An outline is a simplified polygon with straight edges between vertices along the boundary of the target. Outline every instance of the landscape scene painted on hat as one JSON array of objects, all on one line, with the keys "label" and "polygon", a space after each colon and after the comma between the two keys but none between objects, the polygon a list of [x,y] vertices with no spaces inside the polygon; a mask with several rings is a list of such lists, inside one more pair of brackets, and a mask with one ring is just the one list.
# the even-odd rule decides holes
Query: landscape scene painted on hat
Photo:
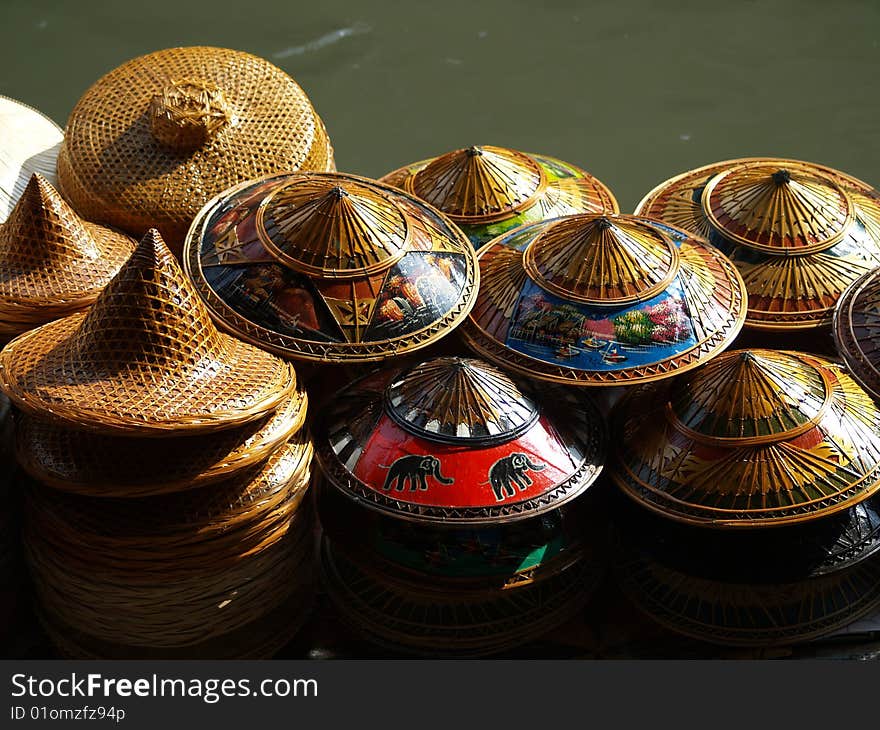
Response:
[{"label": "landscape scene painted on hat", "polygon": [[675,356],[695,346],[696,341],[688,309],[677,278],[664,292],[644,302],[618,308],[601,308],[565,301],[542,289],[535,283],[527,281],[521,293],[506,339],[506,345],[525,355],[550,363],[581,370],[618,370],[650,364]]}]

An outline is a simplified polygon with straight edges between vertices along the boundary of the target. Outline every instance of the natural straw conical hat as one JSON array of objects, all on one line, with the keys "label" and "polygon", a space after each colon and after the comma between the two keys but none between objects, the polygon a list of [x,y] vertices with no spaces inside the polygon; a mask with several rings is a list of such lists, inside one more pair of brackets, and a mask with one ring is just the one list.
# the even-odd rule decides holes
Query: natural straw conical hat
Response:
[{"label": "natural straw conical hat", "polygon": [[81,309],[91,304],[130,256],[136,245],[135,241],[121,232],[85,221],[79,217],[61,197],[48,180],[39,173],[34,173],[7,220],[0,225],[0,318],[9,321],[31,321],[38,324]]},{"label": "natural straw conical hat", "polygon": [[40,112],[16,100],[0,96],[0,222],[4,221],[23,191],[32,173],[39,172],[54,184],[57,155],[63,139],[63,131],[56,123]]},{"label": "natural straw conical hat", "polygon": [[57,164],[62,194],[87,218],[115,225],[140,237],[148,227],[156,227],[177,252],[193,217],[209,199],[239,182],[280,171],[336,169],[324,126],[302,88],[288,74],[262,58],[236,50],[208,47],[169,48],[134,58],[106,74],[84,93],[70,115]]},{"label": "natural straw conical hat", "polygon": [[156,230],[151,230],[88,312],[52,322],[17,338],[0,353],[0,386],[20,408],[39,417],[99,432],[164,436],[218,430],[247,423],[269,412],[294,390],[296,377],[291,365],[263,351],[218,332],[194,290]]}]

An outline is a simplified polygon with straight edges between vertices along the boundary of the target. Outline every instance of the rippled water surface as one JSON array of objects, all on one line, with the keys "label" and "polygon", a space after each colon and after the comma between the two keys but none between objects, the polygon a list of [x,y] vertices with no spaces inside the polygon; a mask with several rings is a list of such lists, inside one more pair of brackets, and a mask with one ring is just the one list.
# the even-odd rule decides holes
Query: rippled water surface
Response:
[{"label": "rippled water surface", "polygon": [[241,49],[266,57],[292,75],[304,87],[327,124],[341,169],[375,177],[407,162],[473,143],[499,144],[554,155],[587,168],[614,189],[624,211],[631,210],[644,193],[662,179],[692,166],[737,156],[778,155],[827,163],[880,186],[880,81],[880,1],[771,0],[631,2],[612,0],[373,2],[328,0],[190,1],[0,0],[0,92],[36,106],[63,124],[78,97],[99,76],[132,56],[174,45],[211,44]]}]

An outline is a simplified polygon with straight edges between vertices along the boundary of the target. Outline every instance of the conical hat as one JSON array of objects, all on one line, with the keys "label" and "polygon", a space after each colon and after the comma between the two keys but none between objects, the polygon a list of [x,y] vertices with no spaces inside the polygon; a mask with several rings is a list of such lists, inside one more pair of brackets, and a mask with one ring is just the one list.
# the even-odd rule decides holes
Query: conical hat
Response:
[{"label": "conical hat", "polygon": [[15,100],[0,95],[0,224],[4,221],[23,192],[32,173],[40,173],[52,183],[56,182],[55,173],[57,154],[63,138],[63,131],[55,122],[36,110]]},{"label": "conical hat", "polygon": [[616,450],[612,478],[625,493],[639,503],[676,521],[720,528],[757,528],[805,521],[844,510],[880,490],[880,411],[841,367],[816,356],[765,350],[743,350],[725,353],[693,373],[670,383],[633,390],[616,407],[613,428]]},{"label": "conical hat", "polygon": [[0,318],[8,318],[8,322],[32,321],[35,325],[86,307],[93,302],[104,287],[115,275],[131,254],[136,244],[131,238],[112,229],[82,220],[41,174],[35,172],[7,220],[0,225]]},{"label": "conical hat", "polygon": [[880,194],[865,183],[825,166],[794,160],[766,158],[749,158],[715,163],[675,176],[656,187],[639,203],[636,213],[656,218],[708,238],[730,257],[742,274],[750,296],[746,326],[761,329],[795,329],[829,324],[836,301],[851,282],[880,265]]},{"label": "conical hat", "polygon": [[295,376],[292,366],[267,353],[218,332],[189,282],[155,230],[150,231],[88,312],[52,322],[17,338],[0,353],[0,385],[16,405],[39,417],[101,433],[164,436],[218,430],[247,423],[272,410],[294,390]]},{"label": "conical hat", "polygon": [[97,81],[79,100],[68,121],[65,141],[58,156],[58,172],[62,193],[84,217],[120,227],[138,237],[155,225],[178,253],[191,220],[209,199],[238,182],[281,171],[335,169],[331,150],[323,124],[302,89],[287,74],[264,59],[240,51],[208,47],[169,48],[129,60]]},{"label": "conical hat", "polygon": [[439,357],[404,370],[390,367],[362,378],[323,403],[313,428],[318,459],[329,482],[349,499],[393,518],[446,525],[489,524],[519,521],[555,509],[584,493],[598,478],[604,463],[604,423],[595,405],[585,393],[552,388],[538,398],[525,383],[515,381],[490,364],[473,358]]},{"label": "conical hat", "polygon": [[303,173],[268,177],[237,186],[211,201],[197,216],[185,245],[184,267],[219,324],[242,338],[284,356],[312,361],[369,362],[419,349],[442,338],[464,320],[477,295],[478,274],[475,251],[459,229],[435,209],[403,191],[361,177],[334,173]]},{"label": "conical hat", "polygon": [[417,196],[441,211],[459,225],[477,248],[504,232],[526,223],[580,213],[618,213],[617,203],[609,189],[592,175],[572,165],[550,157],[525,153],[510,149],[486,145],[455,150],[435,158],[411,164],[387,174],[381,180]]},{"label": "conical hat", "polygon": [[875,270],[867,273],[853,283],[842,295],[835,310],[833,322],[833,332],[837,350],[846,363],[852,375],[876,401],[880,401],[880,270]]},{"label": "conical hat", "polygon": [[698,366],[727,347],[740,330],[746,312],[744,283],[730,262],[704,240],[658,221],[632,216],[579,215],[523,226],[496,239],[479,251],[481,283],[478,299],[461,332],[465,341],[476,353],[522,374],[561,383],[594,386],[613,386],[665,378]]},{"label": "conical hat", "polygon": [[143,439],[102,435],[77,429],[66,428],[22,414],[16,421],[16,451],[19,465],[34,479],[53,488],[82,495],[132,498],[193,489],[227,479],[267,458],[303,426],[307,411],[307,397],[304,390],[298,390],[293,397],[286,399],[273,413],[243,426],[215,433],[166,439]]}]

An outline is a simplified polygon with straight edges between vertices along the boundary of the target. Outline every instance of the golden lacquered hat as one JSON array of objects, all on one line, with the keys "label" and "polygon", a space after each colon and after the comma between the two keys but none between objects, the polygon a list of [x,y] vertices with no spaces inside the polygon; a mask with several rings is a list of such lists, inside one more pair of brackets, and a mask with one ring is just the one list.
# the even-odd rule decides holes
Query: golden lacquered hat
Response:
[{"label": "golden lacquered hat", "polygon": [[849,369],[850,373],[875,400],[880,400],[880,270],[873,270],[864,275],[850,285],[840,298],[834,313],[832,330],[837,350]]},{"label": "golden lacquered hat", "polygon": [[32,174],[39,173],[52,184],[56,184],[56,160],[63,137],[63,131],[56,123],[40,112],[16,100],[0,95],[0,223],[4,222],[17,201],[21,197]]},{"label": "golden lacquered hat", "polygon": [[530,154],[506,148],[485,145],[456,150],[437,157],[408,165],[385,175],[380,181],[405,190],[427,202],[444,213],[463,230],[477,249],[493,238],[522,224],[580,213],[617,213],[619,209],[612,192],[597,179],[585,171],[561,160],[543,155]]},{"label": "golden lacquered hat", "polygon": [[323,125],[303,90],[292,78],[268,61],[241,51],[209,47],[169,48],[129,60],[104,76],[83,94],[68,119],[65,139],[58,157],[58,174],[62,193],[84,217],[117,226],[139,237],[149,228],[156,226],[177,254],[192,219],[209,199],[239,182],[281,171],[335,169],[332,150]]},{"label": "golden lacquered hat", "polygon": [[622,505],[615,513],[619,534],[618,562],[613,573],[627,596],[648,615],[671,630],[718,645],[769,646],[807,641],[831,634],[875,610],[880,603],[880,515],[875,497],[827,517],[800,524],[753,533],[708,530],[676,523],[635,506]]},{"label": "golden lacquered hat", "polygon": [[760,528],[808,521],[844,510],[880,490],[880,410],[841,366],[819,357],[801,353],[760,350],[741,350],[725,353],[699,369],[670,382],[630,390],[614,411],[612,429],[615,450],[611,477],[627,495],[645,507],[676,521],[717,528]]},{"label": "golden lacquered hat", "polygon": [[732,259],[742,275],[750,295],[746,327],[774,330],[808,328],[830,324],[835,304],[848,285],[868,271],[880,266],[880,195],[867,184],[828,167],[795,160],[766,158],[748,158],[715,163],[675,176],[656,187],[638,204],[637,213],[657,218],[706,237]]},{"label": "golden lacquered hat", "polygon": [[17,407],[35,416],[67,426],[116,435],[168,436],[220,430],[246,424],[273,410],[294,391],[296,379],[291,365],[261,350],[219,332],[185,275],[155,229],[147,233],[133,254],[87,312],[54,321],[18,337],[0,352],[0,386]]},{"label": "golden lacquered hat", "polygon": [[292,396],[287,398],[272,413],[245,425],[209,434],[160,439],[109,436],[60,426],[54,423],[22,414],[17,418],[15,445],[18,464],[32,477],[42,484],[64,491],[88,496],[111,497],[141,497],[197,488],[229,478],[265,460],[303,427],[307,412],[307,395],[300,385]]},{"label": "golden lacquered hat", "polygon": [[444,526],[484,525],[520,521],[557,508],[585,493],[600,475],[605,461],[605,425],[593,401],[583,392],[551,388],[540,394],[486,362],[470,358],[440,357],[407,369],[385,368],[357,381],[323,404],[313,425],[317,457],[327,481],[349,500],[393,518]]},{"label": "golden lacquered hat", "polygon": [[658,221],[634,216],[577,215],[523,226],[493,240],[478,252],[482,284],[477,301],[462,330],[463,340],[478,354],[523,375],[565,384],[592,386],[615,386],[666,378],[700,365],[726,348],[739,332],[745,315],[745,286],[733,265],[703,239]]},{"label": "golden lacquered hat", "polygon": [[440,339],[464,320],[476,297],[479,278],[475,252],[466,237],[442,214],[409,194],[365,178],[340,173],[307,173],[275,176],[242,184],[213,199],[198,215],[187,237],[184,259],[186,270],[218,323],[237,336],[283,356],[321,362],[370,362],[419,349]]},{"label": "golden lacquered hat", "polygon": [[277,450],[266,462],[231,479],[203,489],[151,497],[122,499],[82,497],[31,484],[26,496],[25,549],[42,613],[87,635],[115,645],[174,649],[198,644],[229,633],[270,612],[302,588],[299,571],[310,577],[309,557],[312,551],[313,513],[306,498],[310,481],[311,443],[304,432]]},{"label": "golden lacquered hat", "polygon": [[38,173],[34,173],[6,221],[0,224],[0,330],[16,334],[57,318],[69,315],[92,304],[106,284],[112,279],[134,250],[136,242],[119,231],[82,220],[60,196],[48,180]]}]

